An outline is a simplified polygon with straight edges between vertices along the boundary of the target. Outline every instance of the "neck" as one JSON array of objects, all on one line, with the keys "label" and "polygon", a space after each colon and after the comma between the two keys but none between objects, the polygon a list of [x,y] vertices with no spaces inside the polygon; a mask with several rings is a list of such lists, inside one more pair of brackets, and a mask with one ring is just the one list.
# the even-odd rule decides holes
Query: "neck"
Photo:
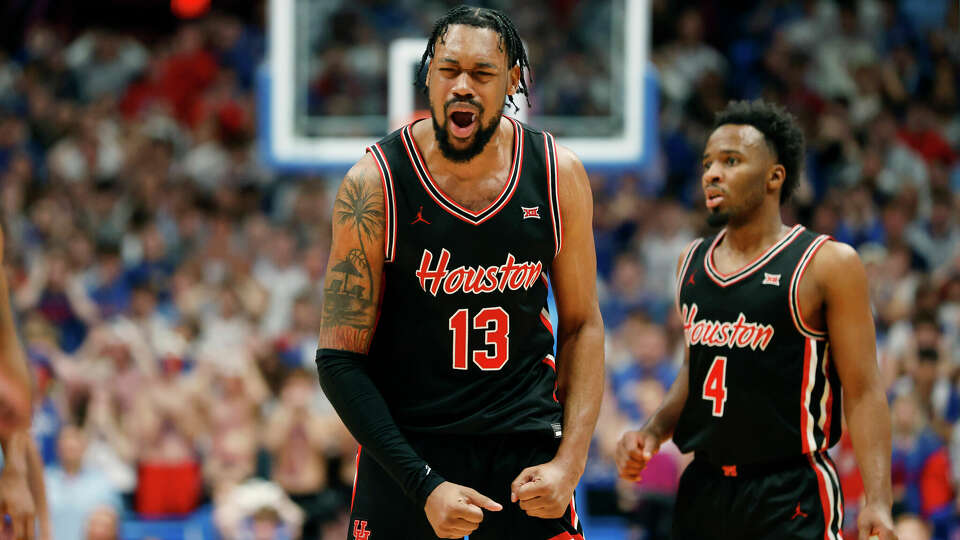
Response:
[{"label": "neck", "polygon": [[81,468],[79,463],[65,463],[61,465],[63,470],[68,476],[74,476],[78,474]]},{"label": "neck", "polygon": [[455,162],[447,159],[440,150],[432,124],[429,120],[419,122],[414,125],[413,133],[414,137],[424,154],[424,158],[434,176],[439,174],[451,176],[465,180],[490,177],[490,170],[496,170],[497,166],[503,162],[504,156],[509,160],[513,145],[514,127],[508,119],[501,116],[497,131],[492,137],[481,153],[466,162]]},{"label": "neck", "polygon": [[765,204],[757,210],[758,214],[739,223],[732,222],[728,224],[723,242],[729,250],[740,253],[751,254],[765,249],[779,240],[783,235],[786,227],[782,221],[779,206]]}]

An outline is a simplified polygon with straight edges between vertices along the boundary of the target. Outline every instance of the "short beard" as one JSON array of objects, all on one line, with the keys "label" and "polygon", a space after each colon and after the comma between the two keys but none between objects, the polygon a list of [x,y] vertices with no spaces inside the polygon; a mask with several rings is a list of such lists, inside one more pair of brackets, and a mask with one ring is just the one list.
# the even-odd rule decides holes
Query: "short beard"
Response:
[{"label": "short beard", "polygon": [[729,223],[731,216],[729,212],[724,212],[711,212],[707,215],[706,220],[708,225],[715,228],[725,226]]},{"label": "short beard", "polygon": [[[497,114],[486,128],[480,122],[479,118],[482,117],[483,110],[481,107],[478,113],[478,122],[480,126],[475,135],[473,142],[465,148],[457,149],[452,146],[449,134],[445,127],[440,125],[431,106],[431,117],[438,146],[443,156],[452,162],[463,163],[468,162],[481,153],[497,131],[502,114]],[[452,122],[446,114],[446,108],[456,102],[450,102],[444,108],[446,122]]]}]

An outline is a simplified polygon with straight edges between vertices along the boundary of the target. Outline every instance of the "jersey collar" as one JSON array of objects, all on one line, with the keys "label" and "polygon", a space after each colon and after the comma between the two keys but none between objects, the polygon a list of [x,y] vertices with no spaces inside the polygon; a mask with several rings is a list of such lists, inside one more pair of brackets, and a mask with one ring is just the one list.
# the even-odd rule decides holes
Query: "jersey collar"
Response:
[{"label": "jersey collar", "polygon": [[714,250],[726,233],[726,229],[721,230],[709,247],[704,258],[704,263],[706,272],[714,282],[722,287],[726,287],[740,281],[753,274],[771,260],[797,238],[805,228],[798,224],[793,227],[786,235],[747,265],[731,274],[724,274],[715,267],[713,260]]},{"label": "jersey collar", "polygon": [[489,205],[478,212],[474,212],[460,205],[446,194],[442,190],[432,177],[412,134],[413,123],[406,125],[402,131],[402,140],[414,170],[422,185],[430,197],[440,206],[448,212],[458,218],[474,225],[478,225],[486,221],[498,213],[509,201],[512,197],[518,184],[523,160],[523,139],[521,126],[515,119],[504,116],[513,123],[514,130],[513,153],[510,176],[498,197]]}]

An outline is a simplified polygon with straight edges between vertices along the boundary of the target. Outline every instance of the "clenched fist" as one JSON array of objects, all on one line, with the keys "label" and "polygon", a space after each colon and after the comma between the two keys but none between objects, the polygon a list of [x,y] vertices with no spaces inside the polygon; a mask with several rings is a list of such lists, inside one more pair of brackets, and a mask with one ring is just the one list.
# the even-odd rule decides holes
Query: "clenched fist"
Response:
[{"label": "clenched fist", "polygon": [[638,431],[627,431],[621,437],[616,449],[616,460],[619,476],[626,480],[639,481],[643,470],[651,458],[656,454],[660,447],[661,441],[656,435],[645,430]]},{"label": "clenched fist", "polygon": [[498,511],[503,508],[500,504],[470,488],[449,482],[443,482],[430,493],[425,505],[425,510],[428,520],[436,535],[441,538],[461,538],[470,534],[478,527],[483,519],[483,510]]}]

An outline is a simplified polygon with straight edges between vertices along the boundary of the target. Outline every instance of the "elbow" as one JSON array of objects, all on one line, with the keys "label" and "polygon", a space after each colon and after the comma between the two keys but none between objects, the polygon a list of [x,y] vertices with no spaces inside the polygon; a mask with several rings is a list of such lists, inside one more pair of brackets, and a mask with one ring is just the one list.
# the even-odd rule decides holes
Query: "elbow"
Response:
[{"label": "elbow", "polygon": [[570,323],[561,320],[558,332],[558,342],[561,346],[565,343],[572,339],[578,339],[599,340],[602,346],[605,331],[603,322],[598,305],[593,313]]},{"label": "elbow", "polygon": [[887,398],[882,386],[877,382],[876,384],[860,385],[848,387],[843,387],[843,393],[844,409],[855,410],[865,406],[887,418],[889,417]]}]

